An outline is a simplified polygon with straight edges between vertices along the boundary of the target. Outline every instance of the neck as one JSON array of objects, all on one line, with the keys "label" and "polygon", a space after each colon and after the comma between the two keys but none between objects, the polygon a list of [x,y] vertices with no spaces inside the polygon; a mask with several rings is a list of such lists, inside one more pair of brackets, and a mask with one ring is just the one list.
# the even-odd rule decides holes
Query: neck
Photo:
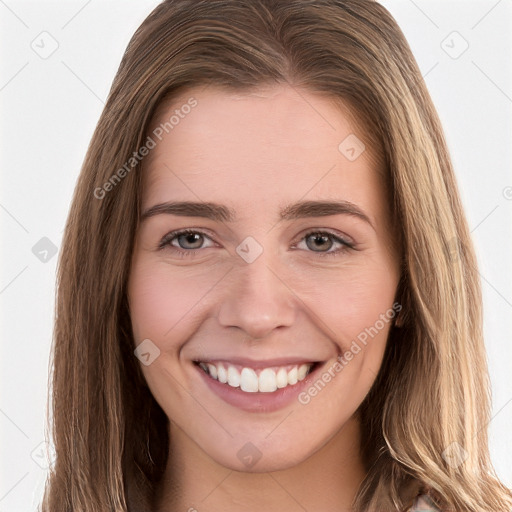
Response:
[{"label": "neck", "polygon": [[264,473],[242,472],[231,470],[218,464],[204,453],[197,445],[172,423],[170,430],[170,451],[165,474],[155,494],[156,512],[188,511],[231,512],[240,510],[254,512],[263,510],[267,512],[317,510],[324,512],[352,512],[352,503],[365,474],[359,451],[360,441],[359,422],[353,417],[323,447],[307,459],[288,469]]}]

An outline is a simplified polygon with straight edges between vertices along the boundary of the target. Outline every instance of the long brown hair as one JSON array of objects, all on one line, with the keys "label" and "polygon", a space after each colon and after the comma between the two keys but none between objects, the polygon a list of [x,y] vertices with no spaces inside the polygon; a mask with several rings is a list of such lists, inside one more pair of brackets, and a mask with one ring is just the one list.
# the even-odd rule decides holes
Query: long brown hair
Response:
[{"label": "long brown hair", "polygon": [[[415,60],[400,29],[385,8],[371,0],[165,0],[146,18],[128,45],[84,161],[71,206],[59,260],[51,385],[52,423],[50,427],[56,454],[43,501],[43,512],[128,511],[150,510],[153,490],[165,468],[168,452],[167,417],[149,392],[136,358],[126,295],[126,287],[140,207],[141,164],[130,160],[146,142],[148,126],[159,104],[188,88],[211,84],[233,91],[280,83],[328,95],[347,104],[364,125],[382,153],[394,208],[394,221],[401,231],[402,275],[397,297],[403,308],[402,326],[391,330],[381,371],[360,409],[362,421],[362,452],[368,471],[355,503],[355,510],[368,512],[401,511],[407,506],[402,491],[414,481],[426,487],[444,510],[491,512],[511,510],[512,495],[494,475],[488,453],[487,426],[490,419],[489,386],[482,335],[481,293],[472,245],[440,123]],[[465,454],[465,462],[455,465],[444,455],[454,447]]]}]

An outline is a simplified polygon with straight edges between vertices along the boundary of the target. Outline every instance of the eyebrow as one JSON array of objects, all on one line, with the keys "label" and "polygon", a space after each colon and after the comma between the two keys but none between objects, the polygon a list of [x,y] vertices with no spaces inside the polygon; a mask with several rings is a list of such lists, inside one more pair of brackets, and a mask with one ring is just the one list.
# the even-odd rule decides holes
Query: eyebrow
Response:
[{"label": "eyebrow", "polygon": [[[181,202],[168,202],[157,204],[145,210],[141,216],[141,222],[150,217],[162,214],[192,217],[200,217],[223,222],[232,222],[236,220],[236,214],[234,210],[226,206],[217,203],[207,202],[196,202],[185,201]],[[342,200],[336,201],[302,201],[286,206],[280,211],[279,220],[292,220],[311,217],[319,217],[343,214],[356,217],[368,223],[371,227],[375,229],[368,216],[356,205],[348,201]]]}]

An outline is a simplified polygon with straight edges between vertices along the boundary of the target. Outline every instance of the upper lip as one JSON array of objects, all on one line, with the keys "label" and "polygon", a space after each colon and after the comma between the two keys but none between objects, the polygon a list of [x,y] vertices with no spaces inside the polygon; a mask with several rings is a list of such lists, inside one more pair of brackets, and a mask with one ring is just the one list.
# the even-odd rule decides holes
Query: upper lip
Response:
[{"label": "upper lip", "polygon": [[319,360],[314,358],[292,357],[267,359],[265,360],[255,360],[246,358],[234,357],[214,357],[210,358],[200,358],[193,360],[198,363],[202,362],[205,363],[219,363],[221,362],[256,369],[281,366],[311,364],[319,362]]}]

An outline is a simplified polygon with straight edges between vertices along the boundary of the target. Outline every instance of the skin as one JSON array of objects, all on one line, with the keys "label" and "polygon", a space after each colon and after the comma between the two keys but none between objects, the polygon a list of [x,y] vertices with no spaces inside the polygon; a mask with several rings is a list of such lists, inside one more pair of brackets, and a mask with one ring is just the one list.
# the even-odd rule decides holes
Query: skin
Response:
[{"label": "skin", "polygon": [[[227,403],[209,389],[193,361],[237,357],[264,360],[279,357],[300,357],[332,367],[364,329],[372,326],[393,305],[399,277],[399,263],[382,173],[369,139],[353,122],[351,116],[327,97],[283,85],[259,89],[255,92],[234,93],[212,87],[188,90],[160,110],[152,124],[153,129],[193,96],[198,105],[157,144],[144,161],[142,211],[166,201],[206,201],[224,204],[236,212],[236,221],[224,222],[207,218],[161,214],[145,218],[138,229],[128,287],[130,309],[136,345],[148,338],[161,353],[149,366],[140,365],[152,394],[170,419],[170,449],[166,475],[156,494],[156,510],[260,511],[351,510],[350,505],[366,472],[359,454],[360,434],[357,410],[374,381],[381,364],[391,322],[386,324],[307,405],[294,400],[287,407],[271,412],[247,412]],[[348,200],[368,216],[370,223],[354,215],[340,214],[279,221],[279,209],[301,200]],[[351,133],[366,143],[366,151],[350,162],[337,147]],[[193,228],[207,233],[199,242],[176,238],[163,249],[157,249],[165,235],[180,228]],[[247,263],[235,250],[247,236],[253,237],[264,250],[252,263]],[[261,459],[249,468],[236,453],[249,442],[260,450]],[[320,230],[351,241],[355,248],[348,248],[329,236],[323,243],[305,235]],[[195,253],[180,258],[178,249]]]}]

